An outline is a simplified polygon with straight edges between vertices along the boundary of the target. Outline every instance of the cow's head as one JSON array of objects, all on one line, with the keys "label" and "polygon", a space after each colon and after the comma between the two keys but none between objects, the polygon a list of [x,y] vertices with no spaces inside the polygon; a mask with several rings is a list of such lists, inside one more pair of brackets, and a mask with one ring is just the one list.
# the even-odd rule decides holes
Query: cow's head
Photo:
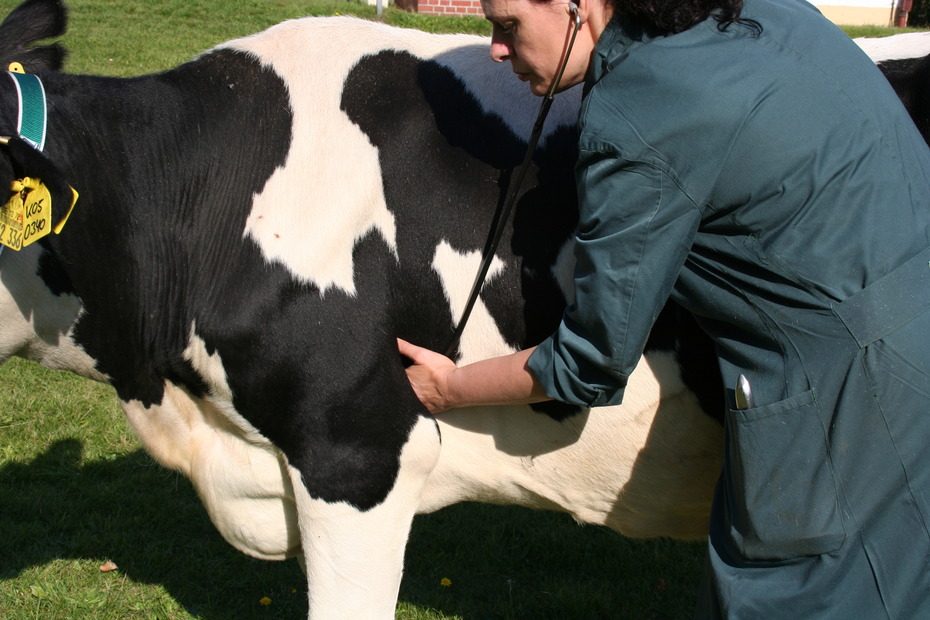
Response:
[{"label": "cow's head", "polygon": [[[67,50],[59,43],[36,46],[36,42],[60,36],[66,31],[67,10],[62,0],[26,0],[11,12],[0,24],[0,70],[34,73],[61,70]],[[27,177],[41,179],[51,192],[53,208],[53,221],[60,221],[66,211],[61,210],[71,205],[71,192],[63,178],[51,162],[17,135],[17,117],[19,110],[17,90],[12,77],[0,75],[0,135],[10,138],[0,140],[4,145],[0,150],[0,203],[5,202],[11,195],[3,190],[9,188],[12,180]]]},{"label": "cow's head", "polygon": [[[0,70],[10,70],[14,63],[19,66],[14,70],[21,72],[35,73],[42,71],[57,71],[61,69],[67,52],[61,44],[36,45],[36,42],[63,35],[67,25],[67,9],[61,0],[26,0],[12,11],[0,25]],[[18,99],[12,78],[0,76],[6,83],[0,85],[0,136],[7,136],[11,140],[1,140],[4,144],[0,152],[0,203],[5,202],[11,195],[3,190],[10,187],[11,180],[25,177],[40,178],[51,191],[54,221],[59,221],[65,212],[61,209],[71,205],[71,191],[62,177],[48,159],[17,136]]]}]

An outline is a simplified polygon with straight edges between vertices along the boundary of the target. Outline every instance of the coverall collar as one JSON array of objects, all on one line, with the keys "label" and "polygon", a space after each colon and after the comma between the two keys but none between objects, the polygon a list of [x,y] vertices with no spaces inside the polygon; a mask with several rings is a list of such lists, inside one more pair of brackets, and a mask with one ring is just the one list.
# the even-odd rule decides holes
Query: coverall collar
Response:
[{"label": "coverall collar", "polygon": [[615,13],[605,28],[596,44],[590,68],[585,83],[584,92],[585,96],[594,85],[610,72],[611,68],[623,60],[629,54],[630,50],[638,45],[647,42],[650,38],[639,26]]}]

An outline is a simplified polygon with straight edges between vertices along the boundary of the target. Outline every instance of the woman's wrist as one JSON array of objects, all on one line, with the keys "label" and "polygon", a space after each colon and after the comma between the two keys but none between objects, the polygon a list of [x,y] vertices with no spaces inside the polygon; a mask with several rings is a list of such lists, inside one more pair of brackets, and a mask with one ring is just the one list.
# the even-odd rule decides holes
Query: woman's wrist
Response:
[{"label": "woman's wrist", "polygon": [[488,405],[511,404],[525,404],[550,399],[526,367],[526,362],[533,349],[529,349],[510,355],[487,359],[451,369],[445,376],[445,387],[443,394],[448,409]]},{"label": "woman's wrist", "polygon": [[460,380],[461,371],[461,367],[456,367],[448,371],[445,376],[445,386],[442,394],[444,401],[443,406],[444,410],[471,406],[470,403],[465,402],[464,396],[461,392]]}]

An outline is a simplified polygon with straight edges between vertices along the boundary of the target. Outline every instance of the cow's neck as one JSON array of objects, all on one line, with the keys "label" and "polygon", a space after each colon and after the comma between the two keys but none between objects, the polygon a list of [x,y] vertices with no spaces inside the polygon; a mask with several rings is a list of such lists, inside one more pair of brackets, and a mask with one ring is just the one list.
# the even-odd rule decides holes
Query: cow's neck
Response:
[{"label": "cow's neck", "polygon": [[[123,396],[146,402],[160,402],[161,381],[139,386],[140,377],[154,377],[181,355],[194,324],[206,328],[207,319],[198,314],[202,308],[226,308],[229,294],[245,275],[231,265],[263,266],[252,244],[240,243],[253,200],[286,157],[292,128],[286,89],[245,54],[229,51],[210,54],[164,74],[130,79],[59,75],[44,76],[49,105],[47,154],[81,196],[61,236],[50,235],[47,242],[63,266],[86,310],[76,330],[78,339]],[[164,316],[173,330],[151,332],[144,317]],[[139,358],[158,369],[158,373],[133,368]],[[178,382],[189,386],[194,382],[181,377]],[[107,344],[121,341],[119,351]]]}]

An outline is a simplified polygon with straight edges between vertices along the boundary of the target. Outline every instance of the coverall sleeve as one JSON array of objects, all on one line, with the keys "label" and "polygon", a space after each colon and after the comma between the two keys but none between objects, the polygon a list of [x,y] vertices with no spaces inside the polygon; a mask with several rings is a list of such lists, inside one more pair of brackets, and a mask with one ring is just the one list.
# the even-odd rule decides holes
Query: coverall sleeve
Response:
[{"label": "coverall sleeve", "polygon": [[606,406],[621,402],[628,378],[638,362],[655,319],[665,303],[691,247],[701,219],[701,211],[662,168],[652,163],[625,160],[612,150],[590,151],[580,150],[577,172],[580,217],[576,234],[575,300],[567,307],[558,330],[538,346],[527,366],[551,398],[583,406]]}]

